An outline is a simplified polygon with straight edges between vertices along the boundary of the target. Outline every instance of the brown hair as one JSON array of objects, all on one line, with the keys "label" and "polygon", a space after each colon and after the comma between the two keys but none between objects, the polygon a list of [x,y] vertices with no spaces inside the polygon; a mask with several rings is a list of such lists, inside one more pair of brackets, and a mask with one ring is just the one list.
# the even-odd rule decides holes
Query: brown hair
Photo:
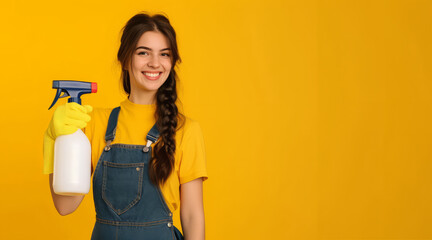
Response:
[{"label": "brown hair", "polygon": [[171,56],[172,66],[169,76],[162,86],[157,90],[156,97],[156,109],[155,114],[156,122],[160,135],[159,139],[154,147],[154,155],[150,161],[149,166],[149,176],[153,184],[164,184],[173,170],[175,161],[174,156],[176,149],[176,144],[175,137],[178,121],[184,122],[185,116],[179,112],[176,104],[177,96],[176,82],[178,81],[178,77],[174,68],[177,63],[181,63],[181,59],[179,55],[176,38],[176,34],[167,17],[161,14],[156,14],[152,16],[143,12],[132,17],[122,29],[122,34],[120,47],[118,51],[117,58],[122,67],[121,79],[124,91],[130,96],[130,78],[127,66],[130,66],[132,57],[136,46],[142,34],[148,31],[156,31],[162,33],[168,40],[171,50]]}]

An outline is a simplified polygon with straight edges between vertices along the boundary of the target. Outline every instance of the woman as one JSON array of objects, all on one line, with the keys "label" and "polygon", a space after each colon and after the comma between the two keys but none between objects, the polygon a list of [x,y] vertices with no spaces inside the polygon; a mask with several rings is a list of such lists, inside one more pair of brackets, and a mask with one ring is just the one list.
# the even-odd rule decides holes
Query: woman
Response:
[{"label": "woman", "polygon": [[173,225],[172,214],[180,205],[180,216],[185,239],[204,239],[204,215],[202,199],[202,182],[207,179],[204,144],[201,129],[197,122],[179,113],[176,105],[177,95],[176,83],[177,77],[174,67],[181,61],[178,51],[175,32],[167,18],[161,14],[151,15],[140,13],[131,18],[124,27],[119,50],[117,56],[122,68],[122,86],[128,97],[115,109],[93,108],[88,105],[82,106],[75,103],[69,103],[59,106],[56,110],[44,138],[44,173],[50,173],[50,185],[55,207],[61,215],[67,215],[76,210],[84,196],[65,196],[54,194],[52,187],[52,149],[56,136],[73,133],[79,128],[83,128],[92,145],[92,163],[93,191],[96,213],[96,220],[91,239],[184,239],[179,230]]}]

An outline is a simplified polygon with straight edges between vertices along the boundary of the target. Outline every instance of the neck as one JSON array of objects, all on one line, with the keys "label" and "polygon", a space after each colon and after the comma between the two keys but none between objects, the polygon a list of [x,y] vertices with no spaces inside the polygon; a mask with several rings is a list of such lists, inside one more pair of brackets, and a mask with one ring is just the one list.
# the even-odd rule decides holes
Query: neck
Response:
[{"label": "neck", "polygon": [[134,91],[131,91],[129,98],[130,101],[136,104],[141,104],[145,105],[154,104],[156,99],[155,100],[156,91],[151,91],[153,92],[147,91],[138,92]]}]

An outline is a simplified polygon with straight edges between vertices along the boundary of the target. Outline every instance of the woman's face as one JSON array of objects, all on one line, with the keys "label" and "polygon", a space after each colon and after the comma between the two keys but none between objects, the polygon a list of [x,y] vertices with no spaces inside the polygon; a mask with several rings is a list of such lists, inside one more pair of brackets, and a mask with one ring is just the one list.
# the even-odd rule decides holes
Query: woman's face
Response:
[{"label": "woman's face", "polygon": [[169,48],[169,44],[167,38],[162,33],[154,31],[147,31],[140,37],[132,57],[132,63],[128,70],[130,74],[131,91],[140,94],[140,92],[152,92],[156,93],[157,89],[167,80],[172,66],[171,57],[171,52]]}]

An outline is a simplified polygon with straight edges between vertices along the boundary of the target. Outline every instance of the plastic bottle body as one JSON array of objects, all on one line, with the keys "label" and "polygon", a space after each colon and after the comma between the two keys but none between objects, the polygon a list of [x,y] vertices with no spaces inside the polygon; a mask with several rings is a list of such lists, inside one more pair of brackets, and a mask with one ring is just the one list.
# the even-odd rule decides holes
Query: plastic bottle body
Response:
[{"label": "plastic bottle body", "polygon": [[88,193],[90,189],[91,171],[91,145],[86,135],[85,135],[80,128],[74,133],[60,136],[56,138],[54,149],[54,162],[53,185],[53,189],[56,194],[72,196],[79,195],[84,195]]}]

